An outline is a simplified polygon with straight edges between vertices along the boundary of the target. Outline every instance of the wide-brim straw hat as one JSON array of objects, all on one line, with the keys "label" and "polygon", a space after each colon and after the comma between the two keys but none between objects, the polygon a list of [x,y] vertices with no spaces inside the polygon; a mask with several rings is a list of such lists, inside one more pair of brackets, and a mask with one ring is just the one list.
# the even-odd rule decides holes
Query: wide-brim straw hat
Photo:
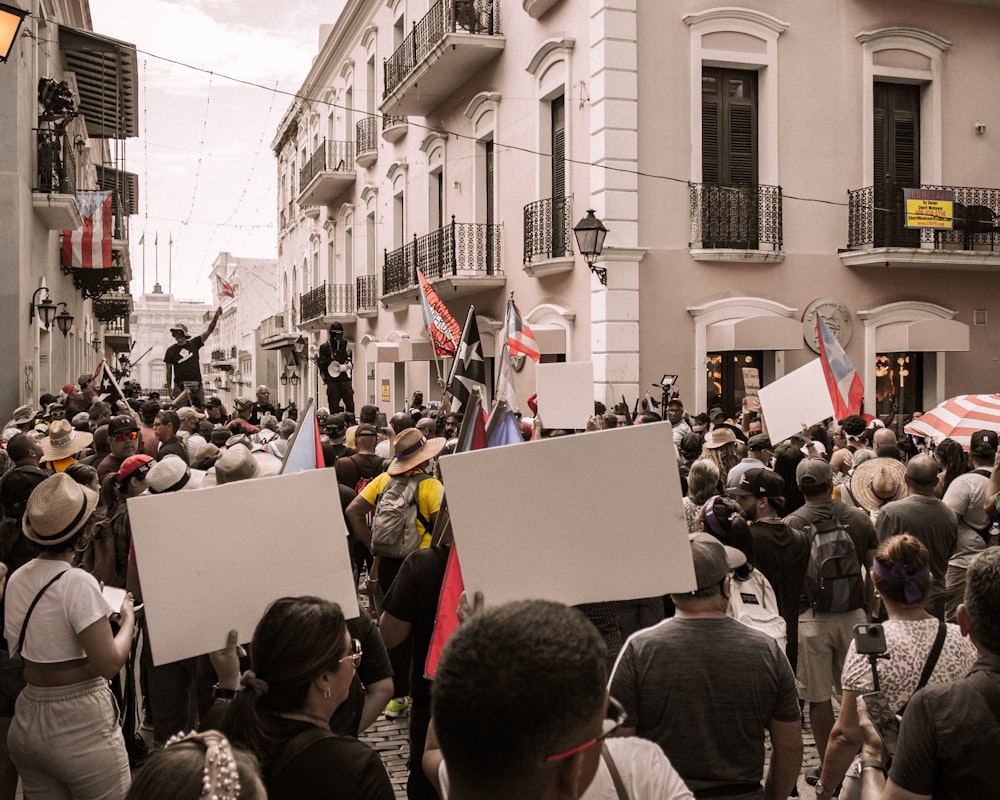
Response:
[{"label": "wide-brim straw hat", "polygon": [[99,497],[97,493],[82,485],[64,473],[57,473],[38,484],[29,496],[22,522],[22,529],[26,538],[40,545],[55,545],[68,541],[84,526],[95,510]]},{"label": "wide-brim straw hat", "polygon": [[448,439],[441,437],[427,439],[418,428],[407,428],[398,435],[395,441],[395,456],[387,470],[389,475],[399,475],[413,469],[439,454],[446,444]]},{"label": "wide-brim straw hat", "polygon": [[94,439],[92,433],[75,430],[69,420],[60,419],[53,422],[49,428],[49,435],[41,440],[44,459],[48,461],[56,461],[77,454],[90,445]]},{"label": "wide-brim straw hat", "polygon": [[216,480],[219,485],[258,477],[260,473],[260,467],[254,455],[245,447],[237,445],[232,447],[227,447],[214,464]]},{"label": "wide-brim straw hat", "polygon": [[731,428],[724,426],[718,426],[711,430],[704,443],[704,447],[710,449],[714,449],[728,444],[732,444],[738,441],[737,437]]},{"label": "wide-brim straw hat", "polygon": [[870,511],[877,511],[887,503],[906,497],[906,467],[901,461],[892,458],[876,457],[863,462],[854,468],[850,483],[851,493],[860,505]]}]

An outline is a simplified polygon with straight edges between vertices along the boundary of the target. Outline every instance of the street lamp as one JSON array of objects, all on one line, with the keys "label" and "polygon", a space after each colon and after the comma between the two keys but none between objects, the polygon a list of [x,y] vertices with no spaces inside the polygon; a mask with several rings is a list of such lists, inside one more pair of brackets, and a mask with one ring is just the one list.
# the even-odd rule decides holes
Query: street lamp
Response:
[{"label": "street lamp", "polygon": [[63,309],[56,315],[55,320],[56,324],[60,332],[66,337],[72,327],[75,318],[67,312],[67,304],[62,302],[57,304],[57,307],[61,307]]},{"label": "street lamp", "polygon": [[595,266],[596,260],[600,257],[608,230],[600,219],[596,217],[593,209],[588,209],[586,217],[581,220],[573,229],[577,242],[579,251],[584,258],[590,270],[597,275],[602,285],[606,286],[607,282],[606,268]]},{"label": "street lamp", "polygon": [[283,373],[279,378],[279,382],[282,386],[286,386],[289,381],[288,375]]},{"label": "street lamp", "polygon": [[96,352],[100,352],[101,340],[96,330],[92,335],[92,339],[91,343],[95,351]]},{"label": "street lamp", "polygon": [[0,2],[0,63],[5,63],[8,59],[11,49],[16,41],[24,18],[28,16],[29,12]]},{"label": "street lamp", "polygon": [[[44,326],[48,331],[55,316],[57,306],[50,298],[47,287],[43,286],[35,290],[30,303],[29,310],[29,324],[33,321],[36,311]],[[41,302],[37,302],[38,295],[42,292],[46,292],[45,298]]]},{"label": "street lamp", "polygon": [[293,373],[289,379],[292,386],[298,386],[300,379],[298,373]]}]

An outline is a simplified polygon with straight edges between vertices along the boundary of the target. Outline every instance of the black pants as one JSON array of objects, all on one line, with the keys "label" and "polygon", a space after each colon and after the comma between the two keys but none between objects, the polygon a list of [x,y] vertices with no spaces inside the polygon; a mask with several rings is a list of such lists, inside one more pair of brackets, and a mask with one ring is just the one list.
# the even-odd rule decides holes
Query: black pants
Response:
[{"label": "black pants", "polygon": [[342,401],[345,411],[353,414],[355,410],[353,386],[350,379],[346,375],[334,379],[325,384],[329,410],[331,414],[337,413],[340,407]]},{"label": "black pants", "polygon": [[[409,684],[410,666],[412,654],[412,639],[408,636],[405,641],[397,646],[387,650],[394,673],[395,691],[395,698],[409,695]],[[379,585],[384,593],[388,593],[390,587],[401,567],[404,559],[398,558],[392,558],[381,556],[379,562],[378,574]]]}]

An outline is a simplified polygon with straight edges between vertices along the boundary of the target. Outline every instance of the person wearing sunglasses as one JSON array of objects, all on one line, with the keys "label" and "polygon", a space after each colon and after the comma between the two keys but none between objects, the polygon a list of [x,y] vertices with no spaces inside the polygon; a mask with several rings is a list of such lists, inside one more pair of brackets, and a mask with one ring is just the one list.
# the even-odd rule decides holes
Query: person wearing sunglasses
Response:
[{"label": "person wearing sunglasses", "polygon": [[454,800],[488,797],[498,800],[532,800],[536,798],[653,797],[665,800],[682,800],[693,797],[655,744],[637,739],[611,741],[627,718],[623,708],[607,691],[607,652],[600,634],[580,611],[551,601],[517,601],[476,613],[454,633],[445,648],[435,674],[432,691],[432,725],[423,764],[428,777],[437,784],[442,796]]},{"label": "person wearing sunglasses", "polygon": [[107,439],[110,452],[97,466],[99,480],[103,482],[104,478],[108,475],[117,472],[126,459],[137,454],[141,443],[138,423],[130,416],[124,414],[111,418],[107,425]]},{"label": "person wearing sunglasses", "polygon": [[334,797],[350,800],[394,800],[393,788],[381,759],[373,749],[355,738],[335,735],[330,730],[330,718],[346,698],[363,653],[360,641],[351,638],[340,606],[315,596],[281,597],[269,606],[255,628],[250,649],[251,667],[240,679],[241,688],[229,704],[219,727],[232,743],[256,754],[261,766],[265,786],[270,800],[319,800]]}]

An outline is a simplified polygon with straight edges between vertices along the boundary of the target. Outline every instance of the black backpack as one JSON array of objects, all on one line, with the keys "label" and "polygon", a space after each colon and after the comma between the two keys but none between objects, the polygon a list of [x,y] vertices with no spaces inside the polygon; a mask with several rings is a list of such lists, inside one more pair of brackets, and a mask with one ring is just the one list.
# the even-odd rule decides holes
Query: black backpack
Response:
[{"label": "black backpack", "polygon": [[861,568],[853,542],[844,523],[835,518],[813,522],[806,530],[810,537],[811,547],[804,583],[805,594],[814,612],[840,613],[864,607],[865,585]]}]

